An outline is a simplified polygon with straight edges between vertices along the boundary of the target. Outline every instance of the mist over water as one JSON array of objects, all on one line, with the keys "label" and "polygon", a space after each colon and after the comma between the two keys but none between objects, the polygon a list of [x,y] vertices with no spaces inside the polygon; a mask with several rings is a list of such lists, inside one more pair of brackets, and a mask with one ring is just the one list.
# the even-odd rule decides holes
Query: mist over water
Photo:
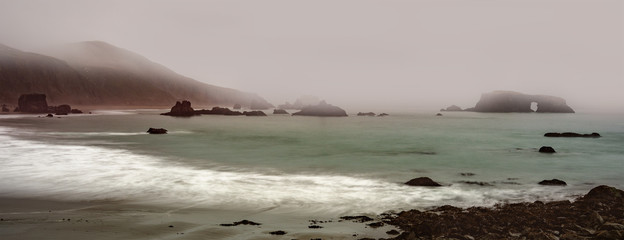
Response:
[{"label": "mist over water", "polygon": [[[0,119],[1,177],[0,196],[41,197],[63,200],[121,200],[130,202],[226,209],[272,209],[277,212],[337,214],[358,213],[379,213],[389,210],[419,208],[449,204],[460,206],[490,206],[499,202],[571,199],[597,185],[606,184],[622,188],[622,151],[619,145],[624,139],[623,116],[600,116],[577,114],[502,114],[448,113],[441,117],[419,114],[396,114],[386,117],[364,117],[330,118],[273,116],[256,118],[250,117],[207,116],[187,118],[162,117],[151,111],[139,111],[132,114],[83,116],[54,119],[30,117]],[[545,131],[566,131],[572,129],[585,132],[600,132],[604,137],[597,139],[553,139],[541,137]],[[426,175],[448,186],[440,188],[409,187],[401,184],[409,179]],[[536,185],[540,180],[553,178],[561,179],[569,183],[568,187],[547,187]],[[149,135],[142,132],[149,127],[164,127],[171,131],[166,135]],[[539,154],[536,148],[550,144],[559,152],[555,155]],[[494,186],[484,186],[465,184],[460,181],[483,181]],[[462,172],[476,173],[471,177],[460,176]]]}]

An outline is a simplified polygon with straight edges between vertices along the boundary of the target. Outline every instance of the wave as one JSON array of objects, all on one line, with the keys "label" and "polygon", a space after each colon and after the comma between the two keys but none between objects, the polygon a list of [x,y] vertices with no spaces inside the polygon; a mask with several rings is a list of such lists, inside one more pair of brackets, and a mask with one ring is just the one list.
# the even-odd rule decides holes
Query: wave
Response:
[{"label": "wave", "polygon": [[250,170],[229,171],[222,168],[202,169],[177,163],[166,158],[138,154],[125,150],[95,146],[65,145],[17,139],[3,133],[11,130],[0,127],[0,178],[0,195],[20,197],[42,197],[60,200],[122,200],[156,204],[178,204],[221,209],[276,209],[280,211],[306,213],[370,213],[377,214],[388,210],[423,208],[447,204],[464,207],[473,206],[489,206],[504,201],[512,202],[571,198],[570,192],[546,187],[484,188],[475,189],[459,184],[438,188],[427,188],[411,187],[378,179],[350,176],[276,173],[267,173]]}]

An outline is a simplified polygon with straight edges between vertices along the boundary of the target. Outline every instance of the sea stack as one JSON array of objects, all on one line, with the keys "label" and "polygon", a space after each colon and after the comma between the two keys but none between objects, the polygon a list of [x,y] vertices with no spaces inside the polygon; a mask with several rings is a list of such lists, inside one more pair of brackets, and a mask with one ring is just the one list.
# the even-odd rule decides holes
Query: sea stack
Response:
[{"label": "sea stack", "polygon": [[19,112],[32,113],[48,113],[48,105],[46,99],[46,94],[31,93],[33,94],[24,94],[19,97],[18,102],[18,108]]},{"label": "sea stack", "polygon": [[508,91],[496,91],[488,93],[484,93],[474,108],[468,109],[468,111],[483,112],[498,112],[502,113],[511,112],[534,112],[531,108],[532,103],[537,103],[537,108],[535,112],[542,113],[574,113],[575,111],[567,105],[565,100],[559,97],[544,95],[531,95]]},{"label": "sea stack", "polygon": [[317,105],[304,107],[298,112],[291,114],[294,116],[323,116],[340,117],[344,117],[348,116],[346,113],[346,111],[339,107],[328,104],[324,101],[322,101]]},{"label": "sea stack", "polygon": [[185,100],[181,102],[177,101],[175,105],[172,107],[170,112],[161,114],[161,115],[176,116],[191,116],[196,115],[195,111],[194,110],[191,106],[191,102]]}]

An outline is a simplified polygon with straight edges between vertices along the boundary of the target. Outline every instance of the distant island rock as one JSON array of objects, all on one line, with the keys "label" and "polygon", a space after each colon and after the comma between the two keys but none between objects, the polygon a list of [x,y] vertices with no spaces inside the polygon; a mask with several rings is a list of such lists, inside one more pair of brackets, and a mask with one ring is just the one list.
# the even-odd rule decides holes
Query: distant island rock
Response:
[{"label": "distant island rock", "polygon": [[346,113],[346,111],[339,107],[328,104],[324,101],[322,101],[317,105],[304,107],[298,112],[291,114],[294,116],[323,116],[340,117],[344,117],[348,116]]},{"label": "distant island rock", "polygon": [[508,91],[496,91],[488,93],[484,93],[474,108],[466,109],[466,111],[485,112],[498,112],[502,113],[513,112],[533,112],[530,105],[534,102],[537,103],[537,108],[535,112],[544,113],[574,113],[575,111],[567,105],[565,100],[559,97],[544,95],[531,95]]},{"label": "distant island rock", "polygon": [[455,105],[452,105],[450,106],[445,109],[440,109],[440,111],[463,111],[459,106]]},{"label": "distant island rock", "polygon": [[191,106],[191,102],[185,100],[181,102],[177,100],[176,104],[171,108],[170,112],[164,113],[160,115],[177,116],[182,116],[186,117],[196,115],[198,114],[195,111]]},{"label": "distant island rock", "polygon": [[602,136],[598,133],[594,133],[596,132],[589,134],[582,134],[571,132],[558,133],[556,132],[549,132],[545,134],[544,133],[544,137],[574,137],[593,138],[599,138]]},{"label": "distant island rock", "polygon": [[282,109],[274,109],[273,114],[289,114],[286,110]]},{"label": "distant island rock", "polygon": [[376,114],[372,112],[365,113],[361,112],[358,112],[357,116],[376,116]]}]

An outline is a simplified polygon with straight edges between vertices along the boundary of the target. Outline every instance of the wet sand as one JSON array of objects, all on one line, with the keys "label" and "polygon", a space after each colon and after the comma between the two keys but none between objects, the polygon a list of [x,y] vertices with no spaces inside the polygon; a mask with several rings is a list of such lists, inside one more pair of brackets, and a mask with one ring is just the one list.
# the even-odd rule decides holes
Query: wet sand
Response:
[{"label": "wet sand", "polygon": [[[63,202],[47,200],[29,199],[0,198],[0,239],[88,239],[92,240],[99,239],[290,239],[339,239],[384,238],[393,237],[384,232],[395,228],[388,226],[373,228],[361,223],[339,219],[339,217],[323,219],[297,216],[292,214],[274,213],[267,211],[247,212],[192,208],[174,208],[113,202]],[[220,224],[237,222],[242,220],[248,220],[262,224],[257,226],[250,225],[222,226]],[[286,235],[273,235],[269,233],[278,230],[286,231]],[[322,226],[322,228],[309,228],[310,225]],[[318,220],[314,224],[311,220]]]}]

